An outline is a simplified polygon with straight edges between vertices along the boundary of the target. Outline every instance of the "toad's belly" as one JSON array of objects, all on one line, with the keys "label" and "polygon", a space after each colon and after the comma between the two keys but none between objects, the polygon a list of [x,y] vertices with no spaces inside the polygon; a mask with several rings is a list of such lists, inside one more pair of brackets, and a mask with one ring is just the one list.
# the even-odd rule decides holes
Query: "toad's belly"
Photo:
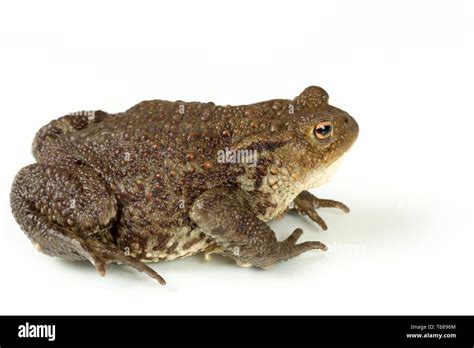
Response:
[{"label": "toad's belly", "polygon": [[186,257],[206,250],[214,245],[214,242],[197,228],[186,227],[182,227],[177,229],[149,236],[141,243],[133,242],[127,245],[121,245],[120,248],[133,257],[137,257],[144,262],[155,262],[172,260]]}]

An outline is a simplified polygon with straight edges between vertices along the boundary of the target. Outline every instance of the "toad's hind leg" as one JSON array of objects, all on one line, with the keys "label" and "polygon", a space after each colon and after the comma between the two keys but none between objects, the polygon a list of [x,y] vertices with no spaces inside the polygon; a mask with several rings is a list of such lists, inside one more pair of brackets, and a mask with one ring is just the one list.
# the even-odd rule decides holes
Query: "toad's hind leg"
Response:
[{"label": "toad's hind leg", "polygon": [[117,203],[115,198],[108,190],[105,184],[98,174],[88,167],[78,165],[66,168],[42,164],[32,164],[22,169],[15,178],[10,197],[12,211],[15,218],[37,249],[48,255],[61,257],[72,260],[81,260],[88,259],[97,269],[101,275],[105,275],[105,264],[112,262],[125,263],[151,276],[164,285],[164,280],[150,268],[137,259],[126,255],[115,247],[110,229],[117,216]]},{"label": "toad's hind leg", "polygon": [[216,244],[223,249],[221,253],[234,259],[239,265],[251,265],[266,269],[279,261],[287,260],[309,250],[315,249],[326,250],[325,245],[316,241],[310,241],[297,244],[298,239],[302,233],[302,229],[297,229],[285,240],[279,243],[274,233],[266,223],[258,218],[246,202],[243,193],[229,188],[222,187],[212,189],[207,191],[197,198],[190,210],[190,217],[201,229],[204,233],[211,237]]}]

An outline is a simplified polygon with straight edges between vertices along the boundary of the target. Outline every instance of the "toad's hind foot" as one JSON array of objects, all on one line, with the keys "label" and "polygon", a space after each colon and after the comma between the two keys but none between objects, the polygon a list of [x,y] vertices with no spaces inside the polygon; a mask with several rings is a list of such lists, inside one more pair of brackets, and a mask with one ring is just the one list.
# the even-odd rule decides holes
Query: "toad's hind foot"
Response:
[{"label": "toad's hind foot", "polygon": [[86,242],[87,248],[83,254],[97,269],[100,275],[105,276],[105,264],[115,262],[121,264],[125,264],[134,268],[140,272],[143,272],[159,282],[160,284],[165,285],[166,281],[150,267],[138,259],[131,256],[125,255],[122,251],[115,247],[96,240],[89,240]]},{"label": "toad's hind foot", "polygon": [[316,209],[321,208],[336,208],[341,210],[347,214],[350,210],[347,206],[340,202],[332,200],[318,198],[307,191],[303,191],[295,198],[294,203],[294,207],[297,212],[301,215],[306,215],[312,220],[318,224],[323,230],[327,230],[327,225],[317,212]]}]

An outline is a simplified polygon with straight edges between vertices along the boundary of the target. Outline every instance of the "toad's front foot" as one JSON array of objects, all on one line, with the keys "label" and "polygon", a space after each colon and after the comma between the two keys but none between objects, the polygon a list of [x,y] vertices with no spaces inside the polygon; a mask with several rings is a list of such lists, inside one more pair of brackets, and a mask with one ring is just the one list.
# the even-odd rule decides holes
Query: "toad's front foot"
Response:
[{"label": "toad's front foot", "polygon": [[347,214],[350,210],[347,206],[342,203],[337,201],[324,199],[320,199],[313,195],[307,191],[303,191],[295,198],[294,203],[294,207],[297,212],[301,215],[306,215],[312,220],[318,224],[323,230],[327,230],[327,225],[317,212],[316,209],[321,208],[337,208],[341,210]]}]

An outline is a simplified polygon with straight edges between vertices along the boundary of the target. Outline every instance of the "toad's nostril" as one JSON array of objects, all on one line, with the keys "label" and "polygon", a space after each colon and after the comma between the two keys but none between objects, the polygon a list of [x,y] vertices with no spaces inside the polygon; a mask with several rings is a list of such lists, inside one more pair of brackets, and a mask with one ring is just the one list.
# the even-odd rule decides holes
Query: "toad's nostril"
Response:
[{"label": "toad's nostril", "polygon": [[345,117],[344,122],[346,125],[349,121],[349,118],[347,117]]}]

